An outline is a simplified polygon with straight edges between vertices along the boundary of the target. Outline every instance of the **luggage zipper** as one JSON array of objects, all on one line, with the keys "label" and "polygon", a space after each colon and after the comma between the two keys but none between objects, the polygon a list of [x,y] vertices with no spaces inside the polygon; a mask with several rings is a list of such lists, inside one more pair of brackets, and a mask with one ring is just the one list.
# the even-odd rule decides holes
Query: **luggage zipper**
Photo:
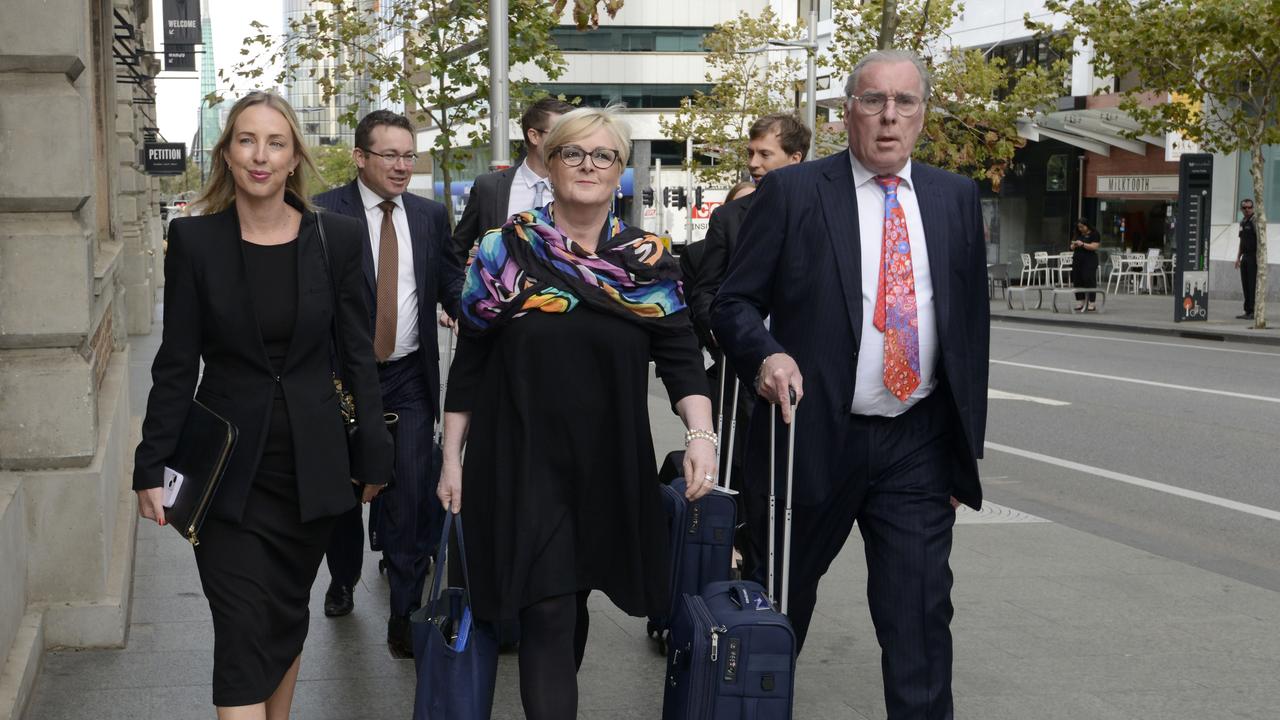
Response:
[{"label": "luggage zipper", "polygon": [[708,632],[710,639],[710,662],[703,672],[696,674],[695,679],[700,681],[703,687],[691,687],[691,696],[702,698],[701,706],[706,718],[710,718],[714,709],[715,681],[717,674],[715,664],[718,659],[719,634],[727,632],[728,628],[721,624],[716,624],[702,596],[688,596],[690,605],[698,622],[696,624],[698,630]]},{"label": "luggage zipper", "polygon": [[215,485],[211,478],[219,477],[230,456],[231,448],[225,447],[217,459],[210,474],[210,481],[206,483],[206,487],[193,512],[192,519],[186,534],[189,541],[193,547],[198,547],[200,543],[197,532],[196,522],[207,513],[207,508],[212,499]]}]

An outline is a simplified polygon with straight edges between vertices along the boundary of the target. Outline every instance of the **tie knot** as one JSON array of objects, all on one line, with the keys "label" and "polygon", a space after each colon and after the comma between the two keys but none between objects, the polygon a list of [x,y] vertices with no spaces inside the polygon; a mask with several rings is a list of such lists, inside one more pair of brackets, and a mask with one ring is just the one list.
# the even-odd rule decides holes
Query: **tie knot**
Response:
[{"label": "tie knot", "polygon": [[888,194],[896,193],[896,190],[901,182],[901,178],[895,175],[876,175],[875,180],[880,187]]},{"label": "tie knot", "polygon": [[386,214],[390,214],[396,207],[396,203],[387,199],[382,202],[377,206]]}]

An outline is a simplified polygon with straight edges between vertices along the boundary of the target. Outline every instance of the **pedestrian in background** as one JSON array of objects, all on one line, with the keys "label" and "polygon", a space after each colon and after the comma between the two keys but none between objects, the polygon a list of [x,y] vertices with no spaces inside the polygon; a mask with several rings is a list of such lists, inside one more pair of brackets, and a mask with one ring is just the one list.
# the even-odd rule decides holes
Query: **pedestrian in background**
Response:
[{"label": "pedestrian in background", "polygon": [[[1076,221],[1069,247],[1072,251],[1072,281],[1075,288],[1097,288],[1098,262],[1097,252],[1100,246],[1100,235],[1083,217]],[[1096,292],[1078,292],[1074,294],[1079,304],[1075,308],[1076,312],[1095,311]]]},{"label": "pedestrian in background", "polygon": [[[986,418],[989,326],[984,234],[978,187],[973,180],[915,162],[910,158],[924,125],[930,91],[929,72],[917,55],[902,51],[876,51],[858,61],[845,86],[844,118],[850,150],[815,161],[772,171],[759,185],[726,279],[713,306],[713,327],[731,365],[759,394],[746,466],[750,491],[768,493],[770,403],[781,405],[784,420],[796,423],[789,615],[801,648],[809,633],[820,580],[840,551],[856,521],[866,547],[868,603],[880,645],[888,720],[948,720],[953,717],[950,556],[956,499],[977,508],[982,503],[977,464],[982,452]],[[760,517],[749,519],[754,546],[764,549],[769,523]],[[787,395],[800,397],[798,414],[793,416]],[[757,580],[764,580],[769,568],[756,568]]]},{"label": "pedestrian in background", "polygon": [[[704,350],[710,352],[714,350],[715,346],[710,327],[710,314],[711,298],[697,292],[702,275],[703,261],[707,240],[705,238],[689,244],[684,247],[679,257],[682,284],[690,310],[695,331]],[[728,192],[721,206],[754,191],[755,183],[744,181],[736,184]],[[710,378],[719,362],[708,371]],[[712,217],[716,214],[713,210]]]},{"label": "pedestrian in background", "polygon": [[614,194],[630,153],[629,129],[616,111],[584,107],[564,115],[548,133],[542,150],[553,192],[551,204],[519,213],[483,239],[467,274],[462,303],[461,334],[450,378],[445,417],[445,460],[438,493],[443,504],[458,513],[464,506],[472,600],[477,617],[492,621],[518,616],[522,631],[519,649],[520,694],[527,719],[558,720],[577,717],[577,669],[583,660],[589,623],[587,597],[600,589],[623,611],[639,618],[668,607],[667,522],[660,498],[648,412],[649,362],[656,363],[673,405],[688,428],[684,469],[690,500],[706,495],[715,485],[715,437],[702,362],[679,287],[677,263],[654,236],[626,226],[611,211]]},{"label": "pedestrian in background", "polygon": [[201,214],[172,221],[165,267],[163,339],[152,366],[153,381],[132,477],[142,516],[165,524],[162,483],[166,464],[175,452],[193,397],[238,428],[238,439],[194,552],[214,626],[213,700],[220,718],[288,718],[308,626],[310,593],[336,517],[356,506],[348,460],[348,441],[333,381],[333,322],[341,327],[345,365],[337,370],[354,397],[365,468],[363,499],[369,501],[391,476],[391,438],[385,430],[362,285],[361,254],[364,228],[345,217],[324,217],[330,260],[328,266],[305,190],[303,167],[312,167],[293,109],[276,93],[252,92],[232,106],[223,132],[210,154],[214,161],[209,182],[197,202]]},{"label": "pedestrian in background", "polygon": [[1240,206],[1243,215],[1238,232],[1239,246],[1235,266],[1240,272],[1243,298],[1243,313],[1236,319],[1254,319],[1257,272],[1257,232],[1255,222],[1253,201],[1245,197]]},{"label": "pedestrian in background", "polygon": [[[446,314],[457,316],[463,271],[449,250],[449,228],[445,206],[407,191],[416,158],[414,127],[406,117],[384,109],[368,113],[357,125],[353,154],[359,175],[351,183],[316,197],[316,204],[361,222],[363,265],[362,297],[370,306],[365,332],[371,328],[384,409],[399,415],[395,448],[396,486],[379,500],[378,535],[386,560],[391,595],[386,641],[398,656],[413,656],[408,615],[419,605],[444,516],[434,498],[435,482],[432,429],[439,410],[439,358],[435,307],[441,303]],[[364,540],[361,514],[358,506],[338,520],[327,556],[332,580],[326,595],[325,612],[329,617],[349,614],[353,607],[353,590],[361,575]]]}]

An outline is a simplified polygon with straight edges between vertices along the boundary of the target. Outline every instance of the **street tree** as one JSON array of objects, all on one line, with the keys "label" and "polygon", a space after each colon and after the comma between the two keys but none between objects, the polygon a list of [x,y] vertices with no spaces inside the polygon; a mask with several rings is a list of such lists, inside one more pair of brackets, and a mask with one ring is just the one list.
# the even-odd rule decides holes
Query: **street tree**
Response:
[{"label": "street tree", "polygon": [[677,139],[693,139],[701,148],[719,154],[719,161],[712,165],[702,165],[695,160],[695,170],[702,181],[732,183],[744,176],[746,169],[746,150],[750,125],[759,117],[771,113],[795,111],[797,78],[803,66],[792,52],[770,61],[769,55],[782,55],[778,50],[763,52],[770,40],[795,40],[801,37],[798,25],[784,22],[768,7],[754,16],[743,11],[734,19],[715,26],[704,40],[707,69],[704,80],[712,87],[707,92],[697,91],[672,116],[662,115],[658,120],[665,136]]},{"label": "street tree", "polygon": [[1021,68],[1009,67],[1002,57],[990,57],[978,48],[963,49],[951,43],[946,33],[964,7],[954,0],[833,0],[834,41],[824,62],[846,78],[859,59],[875,49],[908,49],[921,56],[932,75],[933,87],[925,124],[915,156],[925,162],[989,182],[997,191],[1017,149],[1027,142],[1018,133],[1017,122],[1052,108],[1055,100],[1064,93],[1070,61],[1060,57],[1044,65],[1034,61]]},{"label": "street tree", "polygon": [[344,143],[334,145],[326,145],[313,148],[311,152],[317,174],[309,178],[309,187],[316,192],[322,192],[348,183],[356,177],[357,171],[351,146]]},{"label": "street tree", "polygon": [[185,169],[181,175],[165,176],[159,177],[160,192],[168,199],[186,194],[198,192],[201,188],[202,184],[200,167],[192,157],[188,156]]},{"label": "street tree", "polygon": [[[442,199],[453,218],[451,187],[453,175],[464,167],[472,148],[488,143],[488,98],[489,56],[486,0],[394,0],[373,11],[365,0],[330,0],[313,4],[313,10],[290,20],[283,36],[268,35],[265,24],[253,22],[254,34],[246,38],[240,52],[244,59],[219,78],[236,92],[235,83],[284,86],[312,62],[308,78],[316,82],[325,103],[338,96],[350,99],[341,120],[354,126],[363,106],[402,105],[416,126],[434,131],[435,139],[429,150],[436,176],[445,185]],[[550,41],[550,29],[557,24],[566,0],[554,4],[539,0],[509,0],[509,65],[532,63],[553,81],[565,70],[562,52]],[[511,83],[512,105],[536,93],[530,83],[518,80]],[[206,99],[211,104],[222,96],[215,92]]]},{"label": "street tree", "polygon": [[[579,29],[592,28],[598,27],[602,8],[610,18],[616,17],[617,12],[624,6],[624,0],[573,0],[572,16]],[[568,0],[556,0],[554,7],[558,16],[567,5]]]},{"label": "street tree", "polygon": [[1122,95],[1121,107],[1140,125],[1139,133],[1178,132],[1212,153],[1249,153],[1258,242],[1257,276],[1254,327],[1266,328],[1267,271],[1264,146],[1280,144],[1280,32],[1280,4],[1273,0],[1233,0],[1229,2],[1207,2],[1203,0],[1103,0],[1096,2],[1049,0],[1046,9],[1067,15],[1066,36],[1079,38],[1093,47],[1096,74],[1135,77],[1135,88]]}]

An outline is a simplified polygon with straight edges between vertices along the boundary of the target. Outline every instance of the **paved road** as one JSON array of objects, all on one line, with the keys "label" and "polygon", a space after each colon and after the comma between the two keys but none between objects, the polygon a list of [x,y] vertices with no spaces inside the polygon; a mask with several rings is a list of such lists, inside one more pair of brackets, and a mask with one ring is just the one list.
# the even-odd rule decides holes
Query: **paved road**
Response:
[{"label": "paved road", "polygon": [[[1059,329],[995,322],[992,334],[991,397],[987,455],[982,467],[987,497],[1074,527],[1274,590],[1280,589],[1280,453],[1276,430],[1280,425],[1280,348],[1238,343],[1200,341],[1084,329]],[[1068,467],[1068,463],[1087,465],[1091,470]],[[1131,483],[1143,481],[1156,483],[1145,488]]]}]

